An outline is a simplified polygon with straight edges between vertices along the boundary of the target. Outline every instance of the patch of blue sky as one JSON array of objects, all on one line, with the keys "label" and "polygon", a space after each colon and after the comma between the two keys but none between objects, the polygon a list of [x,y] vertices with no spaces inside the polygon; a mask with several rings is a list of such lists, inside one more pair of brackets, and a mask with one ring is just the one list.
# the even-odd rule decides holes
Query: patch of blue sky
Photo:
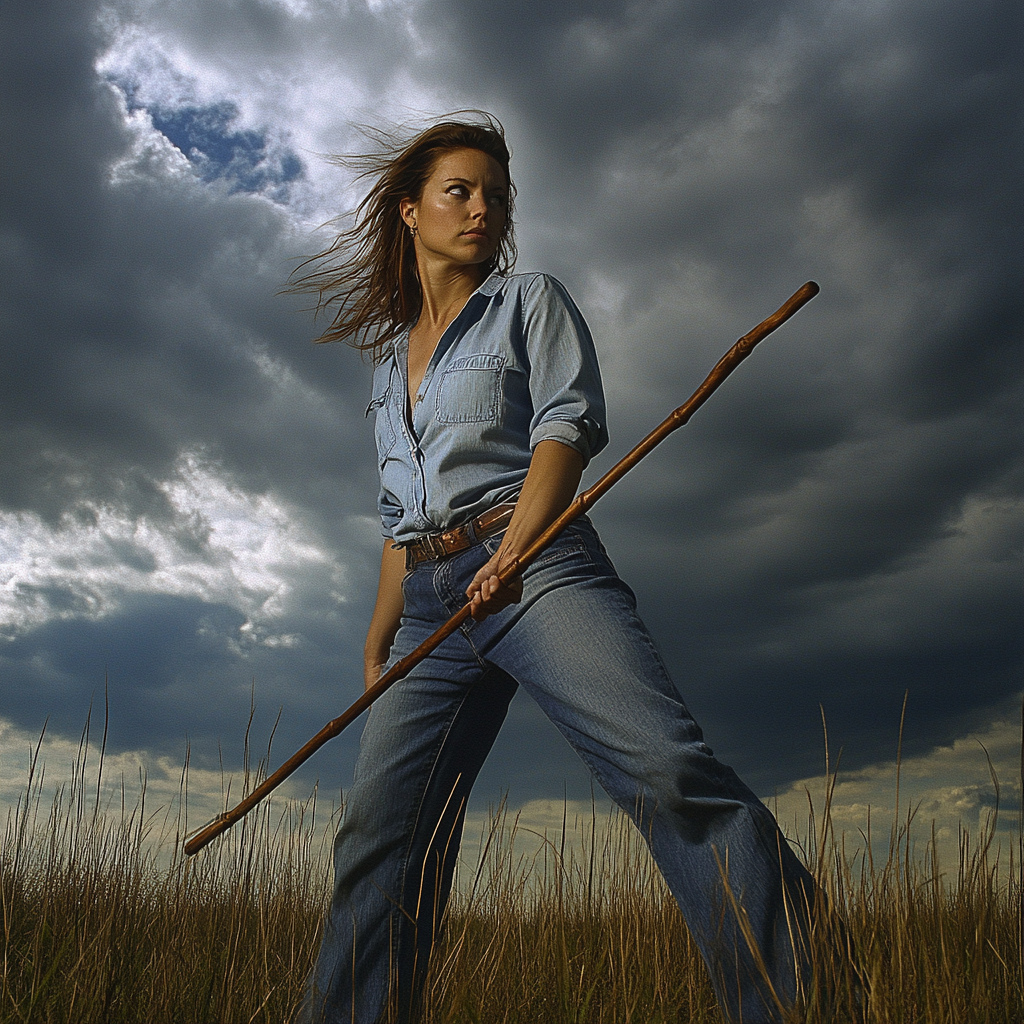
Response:
[{"label": "patch of blue sky", "polygon": [[[239,109],[230,100],[211,105],[170,108],[148,107],[154,127],[185,155],[203,181],[223,181],[231,192],[245,192],[265,194],[280,202],[287,202],[290,183],[303,176],[304,168],[299,156],[287,148],[272,146],[265,132],[235,127]],[[130,91],[125,90],[129,107],[139,107]]]}]

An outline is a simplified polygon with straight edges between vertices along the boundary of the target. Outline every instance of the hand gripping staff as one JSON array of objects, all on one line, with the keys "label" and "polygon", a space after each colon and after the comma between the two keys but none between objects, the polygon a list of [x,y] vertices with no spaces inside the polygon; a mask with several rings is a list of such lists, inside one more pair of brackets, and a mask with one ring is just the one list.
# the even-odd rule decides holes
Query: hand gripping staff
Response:
[{"label": "hand gripping staff", "polygon": [[[738,341],[719,361],[691,397],[673,412],[591,487],[577,496],[564,512],[537,538],[521,556],[504,567],[499,575],[506,582],[527,567],[569,523],[585,512],[620,479],[671,433],[684,424],[760,341],[792,316],[820,291],[815,282],[807,282],[775,312]],[[337,736],[381,695],[435,649],[471,616],[468,603],[431,636],[383,675],[341,715],[328,723],[299,750],[231,810],[221,814],[185,843],[184,852],[192,856],[244,816],[329,740]]]}]

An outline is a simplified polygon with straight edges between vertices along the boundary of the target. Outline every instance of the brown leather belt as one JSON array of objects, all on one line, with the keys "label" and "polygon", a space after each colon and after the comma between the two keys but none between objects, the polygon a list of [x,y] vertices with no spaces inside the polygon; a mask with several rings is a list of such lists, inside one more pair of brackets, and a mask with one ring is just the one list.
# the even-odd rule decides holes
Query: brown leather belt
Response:
[{"label": "brown leather belt", "polygon": [[404,545],[406,557],[406,571],[410,570],[420,562],[442,558],[466,549],[483,540],[507,528],[515,510],[515,500],[492,507],[467,523],[438,534],[425,535]]}]

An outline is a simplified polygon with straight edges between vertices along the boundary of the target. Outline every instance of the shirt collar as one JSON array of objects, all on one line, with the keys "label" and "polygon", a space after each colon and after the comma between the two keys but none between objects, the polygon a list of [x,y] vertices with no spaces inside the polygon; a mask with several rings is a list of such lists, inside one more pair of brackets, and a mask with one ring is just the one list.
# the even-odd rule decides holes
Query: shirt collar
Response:
[{"label": "shirt collar", "polygon": [[[497,271],[493,271],[472,294],[466,302],[467,308],[476,296],[480,295],[490,299],[501,289],[506,279]],[[397,359],[408,345],[408,338],[412,325],[411,323],[404,326],[393,342],[393,349]]]},{"label": "shirt collar", "polygon": [[491,297],[496,294],[503,284],[506,279],[496,271],[493,271],[479,287],[474,294],[482,294]]}]

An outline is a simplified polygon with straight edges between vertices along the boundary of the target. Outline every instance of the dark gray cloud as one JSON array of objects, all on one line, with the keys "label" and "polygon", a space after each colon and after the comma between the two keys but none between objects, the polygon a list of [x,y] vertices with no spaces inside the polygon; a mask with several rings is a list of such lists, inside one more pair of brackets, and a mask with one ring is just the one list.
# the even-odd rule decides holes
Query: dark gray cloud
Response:
[{"label": "dark gray cloud", "polygon": [[[870,11],[841,11],[830,5],[560,5],[525,25],[516,4],[500,14],[461,2],[436,21],[434,39],[467,39],[464,52],[488,54],[485,63],[459,62],[482,92],[506,104],[531,141],[521,208],[563,228],[542,233],[538,251],[580,294],[595,278],[613,291],[614,314],[591,316],[617,371],[609,385],[619,452],[687,394],[728,341],[723,329],[742,333],[806,277],[821,281],[823,295],[749,363],[709,408],[595,513],[627,578],[641,581],[640,601],[691,701],[741,766],[766,783],[765,762],[810,773],[818,762],[821,700],[852,764],[893,753],[891,722],[908,688],[917,725],[906,738],[912,750],[949,739],[1020,687],[1019,526],[972,563],[915,583],[915,564],[943,565],[968,507],[1000,503],[1020,487],[1021,260],[1011,234],[1020,218],[1020,90],[1016,65],[1021,23],[997,3],[971,9],[904,3]],[[919,614],[929,586],[946,592],[927,617]],[[899,631],[901,617],[915,624],[883,644],[870,634]]]},{"label": "dark gray cloud", "polygon": [[[509,127],[520,194],[522,268],[551,270],[567,282],[594,327],[606,372],[613,445],[588,475],[592,479],[689,394],[725,348],[810,277],[823,293],[751,358],[704,411],[602,502],[594,516],[717,752],[766,791],[817,769],[822,704],[847,766],[891,755],[904,691],[911,691],[905,750],[922,752],[1000,714],[1020,686],[1021,303],[1019,19],[1004,4],[902,3],[854,9],[821,3],[523,3],[315,4],[300,18],[283,3],[94,5],[45,0],[8,4],[1,17],[4,150],[0,506],[11,554],[0,658],[0,714],[33,728],[47,715],[71,733],[108,675],[116,740],[171,752],[191,735],[194,757],[211,765],[239,732],[254,685],[262,726],[283,709],[278,750],[314,731],[354,696],[376,560],[372,442],[364,415],[368,371],[350,351],[310,346],[310,317],[278,292],[296,258],[316,248],[308,221],[351,205],[343,178],[330,179],[318,154],[352,145],[351,123],[467,106],[492,108]],[[533,709],[518,701],[480,789],[512,785],[514,795],[585,795],[588,783]],[[354,737],[314,769],[342,779]]]}]

